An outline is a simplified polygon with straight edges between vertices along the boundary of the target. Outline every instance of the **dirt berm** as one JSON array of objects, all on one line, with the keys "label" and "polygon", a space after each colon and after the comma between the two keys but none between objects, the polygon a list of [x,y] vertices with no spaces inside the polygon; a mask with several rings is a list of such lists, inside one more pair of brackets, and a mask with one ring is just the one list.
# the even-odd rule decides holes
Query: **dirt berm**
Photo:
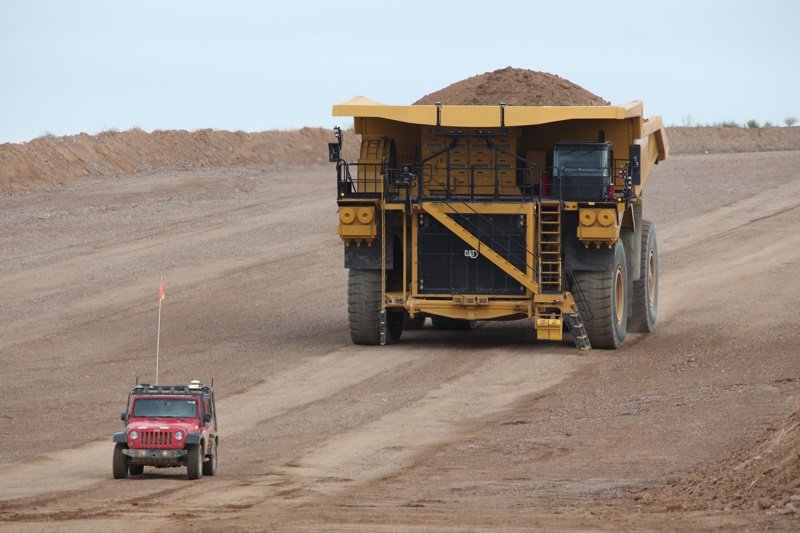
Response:
[{"label": "dirt berm", "polygon": [[[165,170],[184,170],[208,167],[229,167],[268,164],[283,166],[301,166],[321,164],[327,162],[327,143],[334,140],[332,131],[321,128],[305,128],[294,131],[270,131],[254,133],[202,130],[191,132],[183,130],[158,131],[148,133],[138,130],[119,132],[106,132],[93,136],[83,133],[74,136],[38,138],[24,144],[0,144],[0,194],[16,193],[68,184],[78,178],[97,178],[148,173]],[[753,129],[697,127],[671,127],[666,130],[672,154],[735,153],[792,150],[800,150],[800,127],[773,127]],[[345,131],[345,157],[350,161],[356,161],[360,141],[352,131]]]},{"label": "dirt berm", "polygon": [[[121,132],[108,131],[95,135],[82,134],[62,137],[44,137],[20,144],[0,144],[0,193],[13,193],[68,184],[78,178],[96,178],[149,173],[160,170],[185,170],[208,167],[246,166],[260,164],[301,166],[325,164],[328,159],[327,143],[335,140],[331,130],[319,128],[304,128],[299,130],[282,130],[253,133],[223,131],[207,129],[191,132],[183,130],[159,130],[149,133],[137,129]],[[354,160],[360,143],[352,132],[344,131],[345,157]]]}]

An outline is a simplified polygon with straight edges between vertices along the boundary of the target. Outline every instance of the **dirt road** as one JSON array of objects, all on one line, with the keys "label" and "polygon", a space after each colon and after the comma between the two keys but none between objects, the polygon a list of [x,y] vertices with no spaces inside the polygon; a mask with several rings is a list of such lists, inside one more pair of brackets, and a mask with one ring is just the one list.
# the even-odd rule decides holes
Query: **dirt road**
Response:
[{"label": "dirt road", "polygon": [[[661,278],[658,328],[651,336],[631,335],[622,350],[581,355],[570,343],[536,343],[534,331],[524,322],[487,324],[472,332],[406,331],[400,344],[381,348],[350,345],[345,309],[346,273],[337,225],[333,168],[241,167],[126,176],[75,182],[63,188],[0,198],[0,317],[0,466],[0,525],[13,529],[122,529],[135,519],[136,527],[159,531],[179,529],[382,530],[547,529],[566,530],[675,529],[796,530],[800,515],[784,512],[786,500],[738,510],[694,507],[692,493],[659,508],[667,484],[726,458],[796,408],[800,390],[800,281],[795,273],[800,266],[800,151],[749,154],[676,156],[655,170],[648,183],[645,213],[658,227]],[[121,430],[119,415],[133,381],[154,379],[159,278],[165,285],[159,375],[160,383],[215,379],[221,434],[219,475],[189,483],[183,469],[147,470],[144,476],[115,482],[111,475],[112,432]]]}]

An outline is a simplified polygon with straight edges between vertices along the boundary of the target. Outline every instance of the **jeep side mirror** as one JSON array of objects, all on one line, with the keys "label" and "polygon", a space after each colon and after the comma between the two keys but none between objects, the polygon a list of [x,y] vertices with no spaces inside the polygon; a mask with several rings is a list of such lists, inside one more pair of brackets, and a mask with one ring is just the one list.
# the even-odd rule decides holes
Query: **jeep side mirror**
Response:
[{"label": "jeep side mirror", "polygon": [[207,423],[211,422],[212,418],[212,417],[211,413],[205,413],[203,416],[203,422],[206,423]]},{"label": "jeep side mirror", "polygon": [[124,423],[125,422],[127,421],[127,417],[125,412],[122,412],[121,415],[121,419]]}]

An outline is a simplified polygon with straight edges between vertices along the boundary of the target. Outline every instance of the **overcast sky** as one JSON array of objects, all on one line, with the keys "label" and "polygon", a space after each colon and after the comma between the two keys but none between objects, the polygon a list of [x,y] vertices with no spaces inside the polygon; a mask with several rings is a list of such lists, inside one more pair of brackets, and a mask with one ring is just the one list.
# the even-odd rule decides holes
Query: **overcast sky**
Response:
[{"label": "overcast sky", "polygon": [[557,74],[616,104],[643,99],[645,115],[661,115],[668,126],[732,120],[743,123],[751,119],[783,126],[786,116],[800,116],[800,0],[591,1],[377,1],[133,0],[0,0],[0,142],[25,142],[48,132],[59,136],[110,129],[219,129],[253,131],[353,124],[331,116],[331,106],[359,94],[387,104],[408,105],[424,95],[471,76],[509,66]]}]

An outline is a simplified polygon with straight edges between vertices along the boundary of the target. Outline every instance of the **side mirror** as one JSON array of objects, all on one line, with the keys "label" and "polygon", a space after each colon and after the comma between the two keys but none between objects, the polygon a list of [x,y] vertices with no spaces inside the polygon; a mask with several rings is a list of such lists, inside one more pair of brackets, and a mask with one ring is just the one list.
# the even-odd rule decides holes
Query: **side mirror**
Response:
[{"label": "side mirror", "polygon": [[120,417],[123,422],[127,422],[127,416],[125,412],[122,412]]},{"label": "side mirror", "polygon": [[208,423],[212,421],[212,414],[210,413],[205,413],[203,416],[203,421],[204,423]]},{"label": "side mirror", "polygon": [[338,163],[340,159],[343,142],[343,137],[341,132],[341,128],[337,126],[334,128],[334,132],[337,142],[335,143],[328,143],[329,151],[329,162],[334,163]]},{"label": "side mirror", "polygon": [[339,161],[340,157],[340,153],[341,145],[338,143],[328,143],[329,151],[329,162],[334,163]]},{"label": "side mirror", "polygon": [[637,186],[641,185],[641,169],[640,165],[641,157],[641,145],[634,144],[629,146],[629,175],[631,179],[631,183],[633,186]]}]

